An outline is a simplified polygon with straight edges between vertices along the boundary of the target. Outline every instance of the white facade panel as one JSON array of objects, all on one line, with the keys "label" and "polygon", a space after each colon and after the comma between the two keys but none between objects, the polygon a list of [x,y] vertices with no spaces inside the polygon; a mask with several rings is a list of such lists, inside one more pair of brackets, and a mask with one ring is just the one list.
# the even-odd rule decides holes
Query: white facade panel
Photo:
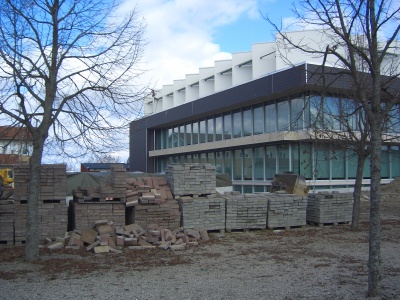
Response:
[{"label": "white facade panel", "polygon": [[227,89],[231,87],[232,87],[232,60],[223,60],[219,61],[215,61],[215,92],[216,92]]},{"label": "white facade panel", "polygon": [[185,103],[185,96],[186,92],[185,83],[186,83],[185,79],[180,79],[182,80],[174,80],[173,87],[173,107],[181,105]]},{"label": "white facade panel", "polygon": [[199,97],[204,97],[212,94],[215,92],[214,83],[214,67],[208,67],[206,68],[200,68],[199,71]]},{"label": "white facade panel", "polygon": [[265,75],[266,74],[276,71],[276,49],[274,41],[269,43],[258,43],[252,45],[252,70],[253,74],[252,75],[253,79],[255,79]]},{"label": "white facade panel", "polygon": [[239,52],[241,53],[236,53],[232,54],[232,84],[233,86],[241,84],[250,81],[252,78],[252,52]]},{"label": "white facade panel", "polygon": [[186,92],[185,95],[186,97],[185,102],[190,102],[195,100],[199,98],[199,74],[186,74],[185,79]]}]

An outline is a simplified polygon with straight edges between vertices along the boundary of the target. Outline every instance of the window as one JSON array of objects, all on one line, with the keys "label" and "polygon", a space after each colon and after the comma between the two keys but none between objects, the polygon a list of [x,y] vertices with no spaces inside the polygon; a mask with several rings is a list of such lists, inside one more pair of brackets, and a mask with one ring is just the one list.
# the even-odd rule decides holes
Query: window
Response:
[{"label": "window", "polygon": [[186,145],[191,145],[192,143],[192,125],[193,124],[189,123],[187,124],[186,125],[186,136],[185,141]]},{"label": "window", "polygon": [[260,134],[264,133],[264,109],[263,105],[258,105],[260,106],[255,106],[253,112],[253,134]]},{"label": "window", "polygon": [[232,137],[232,117],[230,113],[227,113],[223,115],[224,121],[224,125],[223,123],[224,129],[224,138],[225,140],[233,138]]},{"label": "window", "polygon": [[232,160],[231,151],[225,151],[224,154],[224,173],[227,173],[232,179]]},{"label": "window", "polygon": [[284,101],[277,103],[278,119],[278,131],[285,131],[289,129],[289,105],[288,101]]},{"label": "window", "polygon": [[266,179],[268,180],[272,180],[274,177],[276,173],[276,146],[267,146],[266,149],[265,153],[266,161],[265,159],[266,167]]},{"label": "window", "polygon": [[212,117],[207,119],[207,142],[214,142],[214,129],[215,131],[214,122],[214,118]]},{"label": "window", "polygon": [[200,120],[199,125],[199,143],[205,143],[206,141],[206,121],[204,120]]},{"label": "window", "polygon": [[218,115],[220,116],[216,116],[215,121],[215,140],[218,141],[222,140],[223,130],[223,126],[222,115]]},{"label": "window", "polygon": [[242,150],[234,150],[233,161],[234,159],[234,170],[233,179],[236,180],[242,180]]},{"label": "window", "polygon": [[271,104],[269,104],[265,106],[265,132],[267,133],[274,132],[277,130],[276,121],[277,123],[276,108],[275,103]]},{"label": "window", "polygon": [[242,135],[242,114],[240,110],[238,110],[233,113],[233,137],[236,138],[241,137]]},{"label": "window", "polygon": [[243,179],[246,180],[253,180],[253,160],[252,149],[250,148],[243,150]]},{"label": "window", "polygon": [[285,144],[283,145],[279,145],[278,148],[278,155],[279,159],[278,162],[279,166],[279,170],[278,173],[283,173],[289,171],[290,171],[290,163],[289,148],[289,144]]},{"label": "window", "polygon": [[262,147],[256,147],[254,150],[254,179],[257,180],[264,180],[264,148]]},{"label": "window", "polygon": [[243,136],[248,136],[252,135],[253,131],[253,123],[252,112],[251,107],[250,107],[243,110]]},{"label": "window", "polygon": [[290,122],[290,126],[291,130],[299,130],[303,129],[303,122],[305,113],[304,108],[305,110],[304,102],[303,98],[299,98],[295,99],[290,100],[290,118],[291,116]]},{"label": "window", "polygon": [[199,129],[198,122],[193,122],[192,127],[192,142],[194,145],[199,143]]},{"label": "window", "polygon": [[185,146],[185,137],[186,139],[185,126],[183,125],[182,124],[179,128],[179,136],[178,134],[179,142],[179,146],[182,147],[180,146]]}]

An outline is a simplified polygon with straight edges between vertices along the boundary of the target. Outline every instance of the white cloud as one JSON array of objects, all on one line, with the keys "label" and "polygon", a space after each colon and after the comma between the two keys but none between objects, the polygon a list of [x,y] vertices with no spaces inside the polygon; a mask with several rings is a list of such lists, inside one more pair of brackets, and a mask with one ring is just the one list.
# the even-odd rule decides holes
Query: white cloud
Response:
[{"label": "white cloud", "polygon": [[216,59],[226,59],[231,57],[230,53],[221,52],[219,45],[213,41],[213,33],[220,27],[234,22],[245,13],[250,18],[255,18],[257,9],[257,0],[205,0],[201,1],[195,0],[139,0],[134,2],[127,0],[123,7],[124,12],[134,9],[135,5],[140,16],[144,17],[147,24],[146,37],[148,43],[146,47],[144,57],[148,69],[150,69],[147,79],[151,78],[153,82],[157,82],[157,88],[165,84],[172,84],[173,79],[183,79],[186,74],[197,73],[199,68],[211,66]]}]

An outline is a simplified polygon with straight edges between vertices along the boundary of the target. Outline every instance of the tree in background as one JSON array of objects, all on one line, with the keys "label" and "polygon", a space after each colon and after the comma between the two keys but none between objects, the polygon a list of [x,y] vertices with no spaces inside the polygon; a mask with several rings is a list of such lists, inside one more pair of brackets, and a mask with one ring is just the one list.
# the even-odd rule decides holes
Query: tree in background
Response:
[{"label": "tree in background", "polygon": [[38,202],[41,164],[47,140],[59,151],[72,154],[95,151],[100,146],[105,146],[109,149],[115,149],[118,143],[113,134],[127,128],[128,123],[141,113],[141,100],[146,92],[147,86],[140,86],[137,80],[144,71],[139,67],[144,44],[143,38],[145,27],[135,11],[130,12],[121,18],[117,1],[85,0],[4,0],[0,8],[0,83],[2,88],[0,98],[0,121],[26,126],[33,138],[33,152],[30,159],[30,169],[29,196],[27,204],[27,216],[26,259],[31,260],[39,258]]},{"label": "tree in background", "polygon": [[399,77],[399,62],[398,53],[400,46],[398,41],[400,28],[400,8],[394,1],[386,0],[377,1],[371,0],[360,0],[356,1],[346,0],[306,0],[300,2],[300,6],[294,6],[294,12],[301,26],[321,28],[328,42],[326,47],[320,47],[325,43],[310,43],[305,40],[293,40],[279,28],[273,24],[278,31],[278,35],[286,50],[290,61],[290,49],[297,49],[310,56],[317,56],[325,58],[330,57],[329,64],[343,69],[342,75],[346,76],[351,82],[356,99],[361,105],[369,131],[368,144],[371,164],[370,173],[371,182],[370,191],[369,257],[368,262],[368,296],[375,296],[379,294],[381,263],[381,249],[380,201],[381,191],[380,187],[381,177],[380,171],[381,149],[384,140],[385,126],[385,119],[393,112],[395,105],[399,103],[399,88],[395,82]]}]

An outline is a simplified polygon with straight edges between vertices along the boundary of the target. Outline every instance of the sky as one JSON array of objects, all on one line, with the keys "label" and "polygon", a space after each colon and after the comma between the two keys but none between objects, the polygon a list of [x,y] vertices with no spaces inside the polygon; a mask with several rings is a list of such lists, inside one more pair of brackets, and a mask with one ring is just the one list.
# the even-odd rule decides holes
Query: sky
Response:
[{"label": "sky", "polygon": [[279,25],[292,17],[291,6],[292,1],[284,0],[152,0],[125,0],[121,11],[125,12],[136,8],[139,17],[143,18],[147,26],[145,35],[147,42],[144,54],[145,67],[148,71],[144,79],[151,82],[158,88],[166,84],[172,84],[174,79],[184,79],[186,74],[198,73],[198,68],[212,66],[215,60],[227,59],[231,58],[231,53],[250,51],[253,43],[265,42],[274,40],[274,29],[262,16],[267,15]]}]

